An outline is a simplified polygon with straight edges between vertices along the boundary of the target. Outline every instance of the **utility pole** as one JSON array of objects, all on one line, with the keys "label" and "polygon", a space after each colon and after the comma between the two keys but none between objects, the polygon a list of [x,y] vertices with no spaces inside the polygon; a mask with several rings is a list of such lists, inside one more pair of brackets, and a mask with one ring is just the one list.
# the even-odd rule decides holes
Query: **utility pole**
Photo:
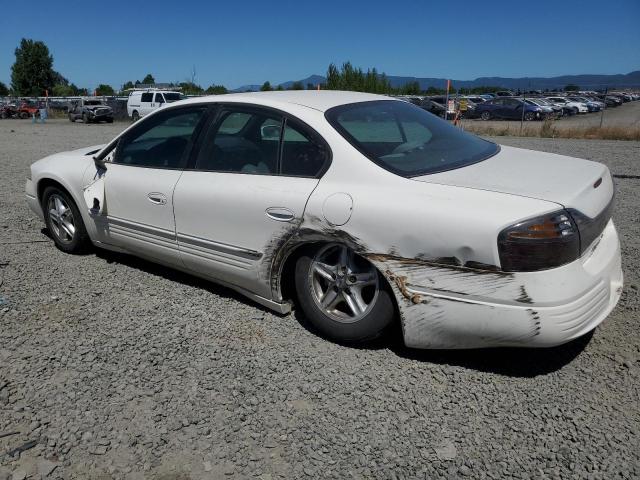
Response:
[{"label": "utility pole", "polygon": [[600,126],[601,129],[603,125],[603,122],[604,112],[607,106],[606,99],[607,99],[608,87],[605,88],[605,93],[603,101],[604,105],[601,111]]}]

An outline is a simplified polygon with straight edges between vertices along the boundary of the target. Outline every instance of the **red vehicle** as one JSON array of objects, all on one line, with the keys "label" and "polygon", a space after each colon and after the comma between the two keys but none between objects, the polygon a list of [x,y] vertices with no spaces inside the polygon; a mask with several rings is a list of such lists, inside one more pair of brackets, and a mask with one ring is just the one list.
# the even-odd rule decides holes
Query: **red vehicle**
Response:
[{"label": "red vehicle", "polygon": [[22,102],[18,108],[18,113],[19,117],[23,119],[30,118],[35,114],[37,118],[39,115],[39,107],[36,103],[32,102],[28,102],[24,101],[26,102]]}]

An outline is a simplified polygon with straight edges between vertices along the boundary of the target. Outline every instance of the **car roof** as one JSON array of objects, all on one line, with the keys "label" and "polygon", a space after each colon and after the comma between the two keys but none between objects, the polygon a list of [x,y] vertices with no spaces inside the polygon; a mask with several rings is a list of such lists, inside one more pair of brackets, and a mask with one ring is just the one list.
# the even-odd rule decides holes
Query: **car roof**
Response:
[{"label": "car roof", "polygon": [[294,90],[290,91],[252,92],[205,96],[183,100],[180,104],[209,102],[214,103],[228,102],[249,103],[259,105],[275,107],[284,107],[289,104],[298,105],[324,112],[329,109],[341,105],[369,101],[385,100],[390,101],[401,101],[387,96],[357,92],[325,90]]}]

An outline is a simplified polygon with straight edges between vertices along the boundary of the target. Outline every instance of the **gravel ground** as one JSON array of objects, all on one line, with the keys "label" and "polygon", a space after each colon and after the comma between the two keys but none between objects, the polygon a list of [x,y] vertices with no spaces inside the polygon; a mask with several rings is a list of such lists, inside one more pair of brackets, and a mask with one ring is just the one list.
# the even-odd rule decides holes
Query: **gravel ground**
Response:
[{"label": "gravel ground", "polygon": [[[359,350],[328,343],[307,330],[295,315],[280,317],[219,286],[129,257],[102,252],[81,256],[66,255],[56,250],[26,206],[22,189],[29,164],[45,154],[105,142],[126,125],[84,125],[55,120],[41,126],[21,121],[0,121],[0,480],[30,478],[126,479],[295,478],[640,478],[640,425],[639,400],[640,358],[638,318],[640,179],[617,178],[618,200],[615,217],[621,235],[626,284],[621,301],[608,320],[592,335],[559,348],[545,350],[411,351],[392,338],[377,346]],[[621,142],[500,138],[502,143],[580,156],[608,163],[616,174],[639,175],[640,144]],[[26,449],[21,455],[8,453],[21,446]]]}]

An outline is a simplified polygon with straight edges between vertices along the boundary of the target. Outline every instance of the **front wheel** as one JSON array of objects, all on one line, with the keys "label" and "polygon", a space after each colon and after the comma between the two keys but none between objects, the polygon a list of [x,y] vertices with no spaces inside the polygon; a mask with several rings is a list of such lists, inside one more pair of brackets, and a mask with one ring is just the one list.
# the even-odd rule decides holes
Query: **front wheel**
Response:
[{"label": "front wheel", "polygon": [[482,112],[480,117],[481,117],[482,120],[487,121],[491,119],[491,115],[490,112],[486,111]]},{"label": "front wheel", "polygon": [[43,194],[42,203],[47,227],[57,247],[61,250],[67,253],[83,253],[91,243],[85,227],[80,213],[75,203],[71,198],[68,193],[57,187],[52,186],[46,188]]},{"label": "front wheel", "polygon": [[534,113],[532,112],[525,112],[524,116],[524,120],[527,121],[533,121],[536,117]]},{"label": "front wheel", "polygon": [[132,114],[132,120],[133,122],[137,122],[139,120],[140,116],[138,112],[137,111],[133,111]]},{"label": "front wheel", "polygon": [[366,342],[380,337],[393,321],[395,314],[393,303],[389,292],[375,267],[368,261],[346,246],[339,244],[327,244],[312,253],[302,255],[297,261],[295,275],[296,291],[301,308],[309,321],[318,331],[327,337],[340,342]]}]

